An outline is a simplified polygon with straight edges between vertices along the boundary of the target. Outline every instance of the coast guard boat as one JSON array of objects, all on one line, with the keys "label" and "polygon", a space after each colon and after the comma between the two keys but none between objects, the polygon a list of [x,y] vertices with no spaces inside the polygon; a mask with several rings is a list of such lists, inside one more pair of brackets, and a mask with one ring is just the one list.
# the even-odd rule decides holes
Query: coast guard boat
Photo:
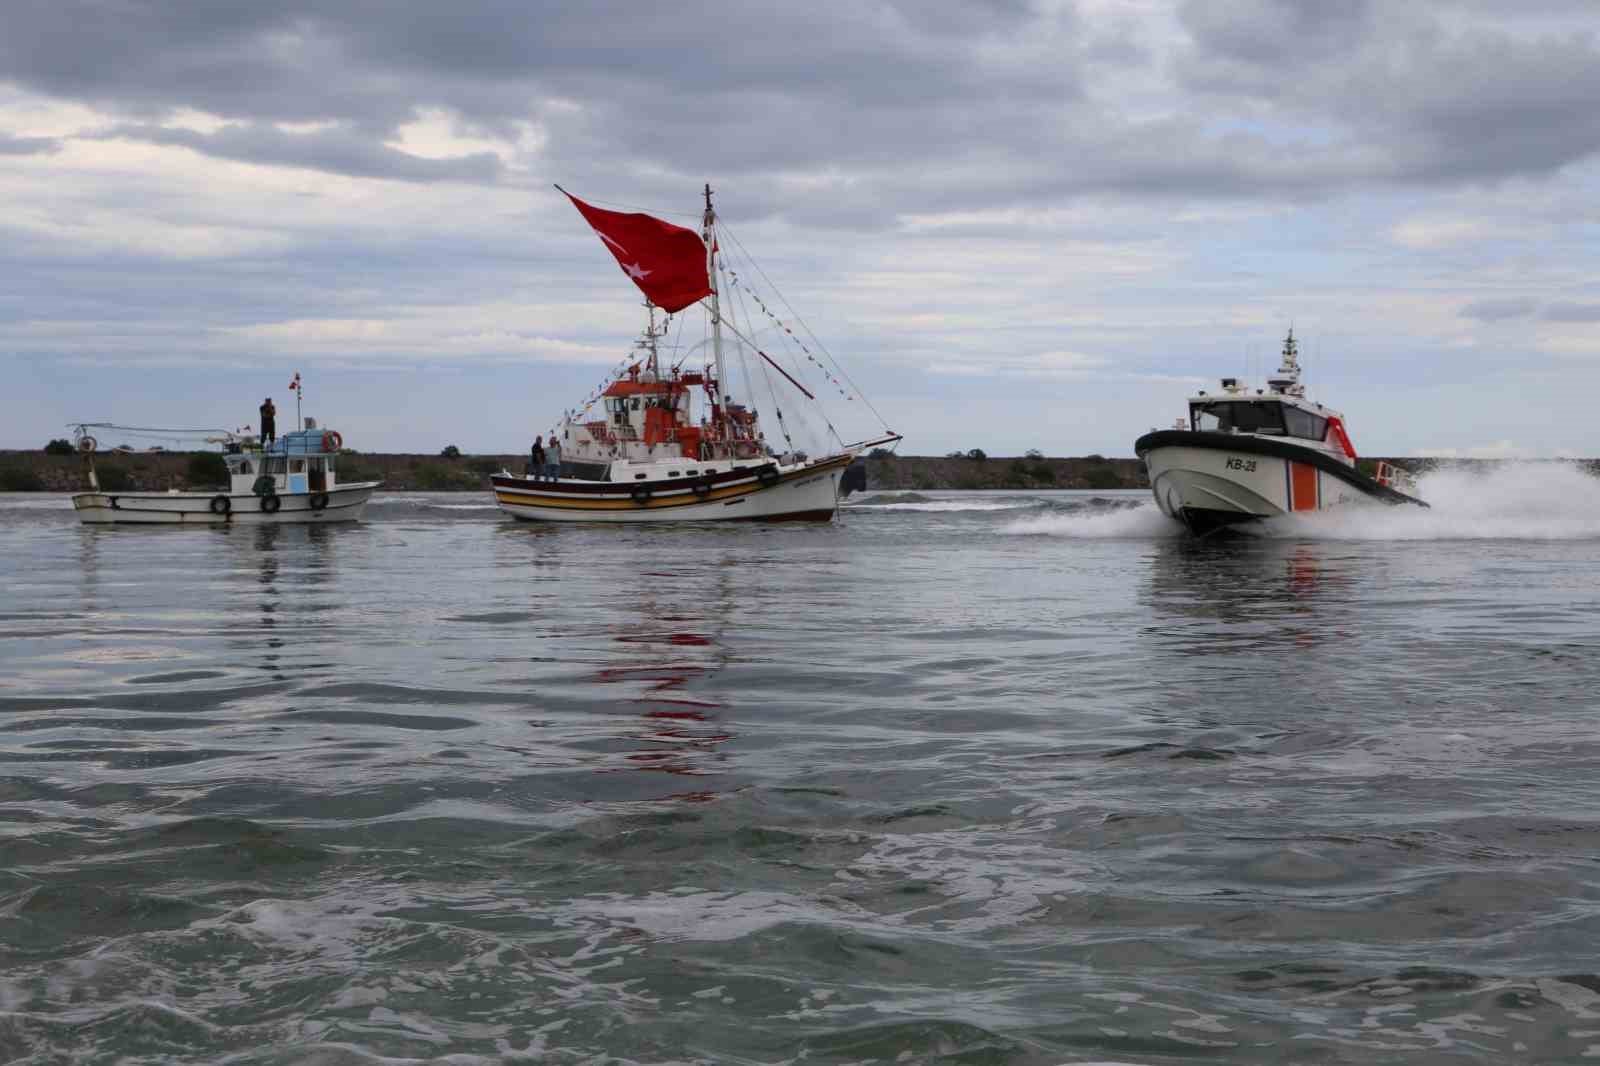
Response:
[{"label": "coast guard boat", "polygon": [[1283,346],[1282,363],[1263,389],[1250,390],[1234,378],[1221,378],[1222,393],[1212,396],[1203,391],[1188,399],[1189,415],[1171,429],[1151,431],[1137,439],[1134,450],[1146,465],[1154,497],[1162,512],[1182,522],[1192,533],[1203,536],[1234,525],[1287,514],[1321,511],[1363,501],[1428,507],[1417,496],[1410,472],[1380,460],[1370,476],[1356,467],[1357,456],[1340,413],[1308,399],[1300,382],[1297,345],[1291,328]]},{"label": "coast guard boat", "polygon": [[[826,353],[810,349],[722,259],[708,185],[700,233],[644,215],[605,211],[566,194],[646,297],[648,323],[633,352],[580,410],[566,412],[550,437],[560,443],[559,476],[499,474],[491,478],[498,506],[506,513],[525,520],[629,523],[753,519],[830,520],[855,479],[846,475],[854,459],[867,448],[900,441],[900,435],[887,430],[871,439],[845,444],[820,408],[813,389],[833,388],[850,401],[858,396]],[[672,358],[662,351],[672,314],[697,304],[706,310],[709,338],[702,367],[683,366],[694,349]],[[816,459],[795,445],[782,408],[803,398],[815,407],[834,445]],[[784,444],[770,444],[754,404],[734,399],[727,363],[738,361],[746,396],[763,388]],[[772,337],[772,356],[754,343],[755,324],[734,322],[728,306],[735,302]],[[667,311],[667,321],[657,325],[657,308]]]},{"label": "coast guard boat", "polygon": [[342,439],[339,432],[319,430],[314,419],[306,418],[305,429],[286,433],[262,446],[253,435],[222,431],[136,430],[132,432],[174,437],[203,434],[206,441],[222,446],[229,482],[223,491],[109,492],[101,490],[93,459],[98,444],[90,430],[131,430],[103,423],[78,425],[75,431],[78,449],[84,458],[90,491],[73,495],[72,503],[83,524],[185,524],[194,525],[319,523],[359,520],[379,481],[340,483],[336,475]]}]

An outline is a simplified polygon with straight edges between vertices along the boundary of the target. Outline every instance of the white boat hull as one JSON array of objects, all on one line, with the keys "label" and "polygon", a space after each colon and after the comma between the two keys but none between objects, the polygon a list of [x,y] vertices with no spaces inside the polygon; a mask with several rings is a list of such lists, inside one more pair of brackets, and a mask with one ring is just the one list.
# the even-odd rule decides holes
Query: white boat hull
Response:
[{"label": "white boat hull", "polygon": [[[781,471],[775,483],[762,483],[750,467],[742,478],[695,489],[691,482],[652,482],[645,486],[606,482],[546,481],[501,476],[493,479],[497,502],[503,512],[530,521],[628,523],[691,522],[743,520],[829,520],[837,513],[840,478],[853,456],[844,455]],[[649,490],[647,499],[635,499],[633,494],[642,489]]]},{"label": "white boat hull", "polygon": [[[74,495],[71,500],[81,523],[94,525],[109,524],[164,525],[298,524],[358,521],[379,481],[337,485],[327,493],[293,493],[276,495],[277,510],[263,510],[263,498],[252,494],[220,493],[85,492]],[[313,497],[326,496],[325,506],[313,508]],[[218,502],[226,499],[226,508]]]},{"label": "white boat hull", "polygon": [[1205,533],[1226,525],[1295,513],[1316,512],[1349,505],[1370,498],[1356,487],[1310,463],[1279,457],[1207,447],[1168,446],[1153,449],[1143,454],[1155,500],[1163,513],[1184,523],[1195,532]]}]

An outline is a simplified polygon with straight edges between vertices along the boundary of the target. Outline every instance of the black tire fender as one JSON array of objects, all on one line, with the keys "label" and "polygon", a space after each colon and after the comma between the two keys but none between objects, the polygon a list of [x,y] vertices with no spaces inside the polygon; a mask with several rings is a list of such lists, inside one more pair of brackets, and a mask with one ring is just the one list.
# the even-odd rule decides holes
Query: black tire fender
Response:
[{"label": "black tire fender", "polygon": [[779,471],[775,465],[769,464],[760,468],[757,474],[757,478],[762,485],[769,487],[776,484],[780,479]]},{"label": "black tire fender", "polygon": [[709,480],[695,482],[692,487],[692,491],[695,496],[702,498],[709,497],[712,491],[712,485]]},{"label": "black tire fender", "polygon": [[329,500],[329,495],[324,492],[311,495],[308,501],[308,505],[311,510],[320,512],[328,506]]},{"label": "black tire fender", "polygon": [[281,498],[275,495],[263,495],[260,500],[260,509],[263,513],[272,514],[277,513],[281,506]]},{"label": "black tire fender", "polygon": [[633,488],[631,494],[631,498],[636,505],[643,506],[647,504],[652,494],[650,489],[641,485]]}]

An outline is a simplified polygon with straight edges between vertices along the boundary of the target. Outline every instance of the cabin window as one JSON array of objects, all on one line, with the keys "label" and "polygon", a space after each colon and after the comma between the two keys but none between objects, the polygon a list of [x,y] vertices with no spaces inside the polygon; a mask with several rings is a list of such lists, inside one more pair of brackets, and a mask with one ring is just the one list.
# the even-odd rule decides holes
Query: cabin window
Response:
[{"label": "cabin window", "polygon": [[1277,402],[1245,401],[1214,401],[1191,404],[1191,426],[1197,431],[1235,432],[1283,435],[1285,431],[1281,404]]},{"label": "cabin window", "polygon": [[1320,441],[1325,439],[1327,431],[1327,419],[1287,404],[1283,409],[1283,413],[1288,435],[1299,438]]},{"label": "cabin window", "polygon": [[668,477],[676,478],[680,476],[680,471],[668,471]]},{"label": "cabin window", "polygon": [[268,456],[261,458],[261,472],[265,475],[281,475],[285,473],[287,464],[284,456]]},{"label": "cabin window", "polygon": [[698,470],[687,470],[686,475],[691,477],[697,476],[699,472]]},{"label": "cabin window", "polygon": [[243,460],[238,464],[237,473],[244,475],[248,475],[252,473],[252,468],[250,462],[247,460]]},{"label": "cabin window", "polygon": [[634,476],[635,480],[641,480],[646,479],[648,475],[645,473],[640,473],[635,475]]},{"label": "cabin window", "polygon": [[305,473],[306,469],[306,460],[299,458],[290,460],[289,472],[295,474]]},{"label": "cabin window", "polygon": [[639,410],[641,405],[639,397],[636,396],[632,398],[631,409],[636,411]]}]

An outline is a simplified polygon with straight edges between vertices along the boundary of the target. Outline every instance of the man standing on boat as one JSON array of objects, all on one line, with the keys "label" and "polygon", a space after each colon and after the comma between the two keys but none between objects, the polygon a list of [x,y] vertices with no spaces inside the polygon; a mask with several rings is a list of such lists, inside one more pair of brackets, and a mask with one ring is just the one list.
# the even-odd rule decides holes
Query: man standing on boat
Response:
[{"label": "man standing on boat", "polygon": [[275,441],[275,417],[276,411],[272,399],[268,396],[259,408],[260,418],[260,437],[263,444]]},{"label": "man standing on boat", "polygon": [[548,451],[548,459],[546,469],[547,476],[552,480],[559,480],[561,471],[561,445],[559,439],[552,433]]},{"label": "man standing on boat", "polygon": [[536,479],[540,478],[544,471],[546,460],[545,450],[543,446],[543,438],[540,434],[532,445],[530,459],[530,474]]}]

